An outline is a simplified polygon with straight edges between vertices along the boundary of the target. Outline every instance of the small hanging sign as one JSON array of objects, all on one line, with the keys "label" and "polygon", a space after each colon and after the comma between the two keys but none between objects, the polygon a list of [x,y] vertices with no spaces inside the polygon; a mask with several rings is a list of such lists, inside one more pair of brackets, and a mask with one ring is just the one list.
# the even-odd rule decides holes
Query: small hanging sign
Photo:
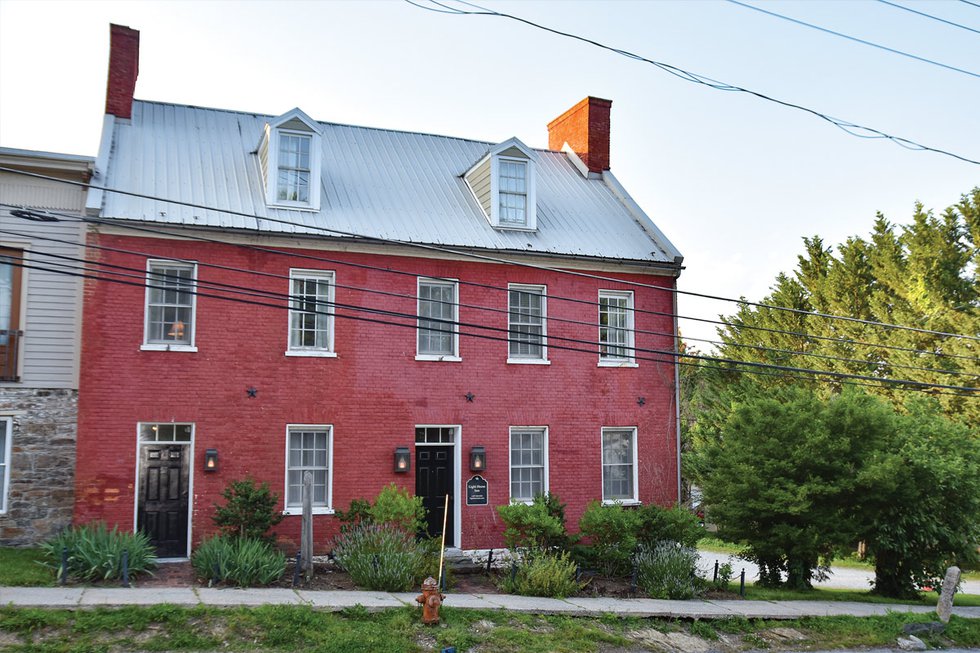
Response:
[{"label": "small hanging sign", "polygon": [[466,505],[488,505],[488,482],[481,476],[477,475],[470,478],[466,484]]}]

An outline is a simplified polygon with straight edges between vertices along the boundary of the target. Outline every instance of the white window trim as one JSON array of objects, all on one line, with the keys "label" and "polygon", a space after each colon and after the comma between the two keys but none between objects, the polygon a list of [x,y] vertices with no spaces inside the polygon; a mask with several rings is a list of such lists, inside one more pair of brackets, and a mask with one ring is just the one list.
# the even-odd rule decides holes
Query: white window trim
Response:
[{"label": "white window trim", "polygon": [[[632,353],[627,357],[623,358],[599,355],[598,367],[638,367],[635,356],[635,300],[633,291],[626,291],[599,289],[598,293],[597,310],[598,328],[597,335],[601,333],[601,298],[606,297],[628,298],[629,306],[627,314],[627,339],[626,348]],[[598,341],[601,349],[602,344],[600,337]]]},{"label": "white window trim", "polygon": [[[548,358],[548,335],[547,286],[543,285],[508,283],[507,314],[508,339],[506,344],[507,348],[507,364],[551,365],[551,361]],[[541,295],[542,319],[542,350],[540,358],[532,358],[512,357],[510,353],[510,339],[509,335],[510,323],[510,290],[538,293]]]},{"label": "white window trim", "polygon": [[287,516],[302,515],[302,506],[287,506],[288,498],[289,444],[291,430],[327,430],[327,506],[312,506],[312,514],[329,515],[335,514],[333,503],[332,487],[334,466],[334,457],[333,453],[334,435],[333,425],[323,424],[287,424],[285,434],[285,452],[283,485],[284,489],[283,498],[283,509],[282,514]]},{"label": "white window trim", "polygon": [[147,425],[189,425],[191,429],[190,440],[164,441],[164,444],[179,445],[186,445],[190,456],[189,467],[188,492],[189,496],[187,519],[187,538],[186,549],[188,553],[188,557],[171,559],[167,558],[162,560],[188,560],[192,549],[194,523],[193,519],[195,494],[194,490],[195,474],[194,454],[195,448],[196,424],[192,422],[160,421],[145,421],[136,423],[136,462],[135,475],[136,483],[134,487],[132,531],[137,533],[140,491],[139,486],[141,470],[141,446],[161,441],[141,440],[142,426]]},{"label": "white window trim", "polygon": [[[338,356],[334,348],[335,322],[335,312],[334,308],[336,276],[335,271],[291,268],[289,272],[289,309],[287,313],[287,348],[284,356],[333,358]],[[327,348],[305,347],[298,347],[294,348],[291,344],[292,340],[292,317],[294,313],[292,295],[293,279],[315,279],[319,281],[328,281],[328,291],[327,344]]]},{"label": "white window trim", "polygon": [[[416,352],[415,361],[462,362],[459,349],[459,287],[458,280],[438,278],[418,277],[416,294],[417,302],[416,312],[417,322],[415,336]],[[452,307],[452,350],[453,354],[428,354],[419,352],[419,332],[422,328],[420,315],[421,309],[421,302],[420,291],[422,283],[440,284],[444,285],[451,284],[453,288],[454,299]]]},{"label": "white window trim", "polygon": [[[306,131],[276,127],[270,127],[268,135],[268,164],[266,183],[266,204],[271,207],[276,207],[310,211],[320,211],[321,181],[321,136],[315,130]],[[277,200],[279,161],[279,138],[281,134],[296,135],[310,138],[310,202],[305,202]]]},{"label": "white window trim", "polygon": [[[536,190],[534,161],[528,158],[503,156],[495,153],[491,158],[491,211],[490,220],[493,227],[503,230],[526,231],[536,231]],[[527,191],[526,196],[527,205],[526,212],[526,224],[520,225],[501,221],[499,208],[500,190],[500,160],[524,163],[527,175],[526,182]]]},{"label": "white window trim", "polygon": [[[638,490],[638,446],[637,427],[633,426],[623,426],[619,427],[602,427],[600,435],[600,448],[601,470],[600,479],[601,483],[599,495],[603,497],[602,502],[605,505],[611,505],[615,504],[624,505],[640,505]],[[604,474],[605,470],[603,446],[603,437],[607,431],[630,431],[632,439],[632,475],[633,499],[605,499],[604,494]]]},{"label": "white window trim", "polygon": [[3,482],[0,486],[0,515],[8,513],[8,502],[11,471],[12,440],[13,436],[12,428],[13,420],[12,416],[0,416],[0,432],[4,433],[4,440],[3,465],[4,471]]},{"label": "white window trim", "polygon": [[508,434],[508,496],[511,503],[523,503],[529,505],[533,504],[533,500],[515,499],[512,495],[512,436],[515,431],[538,430],[543,432],[543,440],[542,444],[543,454],[543,494],[546,495],[550,492],[550,477],[549,434],[549,428],[546,426],[510,426]]},{"label": "white window trim", "polygon": [[[170,259],[147,259],[146,266],[146,285],[143,304],[144,320],[144,327],[143,342],[140,347],[141,351],[197,352],[196,339],[198,328],[197,296],[198,278],[198,266],[196,262],[192,262]],[[191,309],[192,323],[190,344],[172,343],[148,343],[150,289],[149,285],[151,268],[157,264],[164,265],[189,266],[192,272],[193,287],[191,293]]]}]

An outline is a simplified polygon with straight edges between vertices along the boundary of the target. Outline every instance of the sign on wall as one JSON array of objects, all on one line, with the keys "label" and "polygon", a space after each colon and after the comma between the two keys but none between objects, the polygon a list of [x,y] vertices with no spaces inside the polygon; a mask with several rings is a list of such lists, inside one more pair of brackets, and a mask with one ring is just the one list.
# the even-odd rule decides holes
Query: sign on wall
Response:
[{"label": "sign on wall", "polygon": [[488,505],[488,482],[481,476],[477,475],[470,478],[466,484],[466,505]]}]

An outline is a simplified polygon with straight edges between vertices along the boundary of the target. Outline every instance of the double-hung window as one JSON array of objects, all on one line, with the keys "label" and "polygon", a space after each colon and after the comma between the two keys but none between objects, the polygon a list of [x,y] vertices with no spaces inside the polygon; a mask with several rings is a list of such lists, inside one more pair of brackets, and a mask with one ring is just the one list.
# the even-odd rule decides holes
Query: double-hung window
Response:
[{"label": "double-hung window", "polygon": [[20,315],[22,299],[22,269],[20,265],[24,256],[24,250],[0,248],[0,382],[15,382],[19,380],[18,372],[20,345],[22,337]]},{"label": "double-hung window", "polygon": [[510,496],[513,501],[531,502],[537,496],[542,495],[548,491],[547,466],[547,429],[542,427],[511,427],[510,432]]},{"label": "double-hung window", "polygon": [[599,365],[630,365],[635,363],[633,312],[633,293],[629,291],[617,291],[599,290]]},{"label": "double-hung window", "polygon": [[499,183],[498,198],[499,202],[498,213],[500,225],[521,226],[527,226],[528,213],[527,209],[528,195],[527,162],[512,159],[500,158],[498,165]]},{"label": "double-hung window", "polygon": [[522,363],[547,362],[546,343],[546,300],[545,287],[510,284],[508,294],[508,362]]},{"label": "double-hung window", "polygon": [[458,360],[458,341],[457,320],[458,312],[457,293],[458,287],[456,281],[450,281],[420,278],[418,282],[418,312],[417,359],[426,360]]},{"label": "double-hung window", "polygon": [[281,131],[279,135],[279,147],[277,163],[276,201],[281,202],[293,202],[303,204],[309,204],[311,195],[310,190],[312,168],[311,163],[311,153],[312,135]]},{"label": "double-hung window", "polygon": [[315,513],[332,513],[332,427],[328,425],[288,425],[287,431],[286,499],[285,504],[287,513],[298,514],[302,512],[303,500],[304,474],[309,471],[312,475],[312,506]]},{"label": "double-hung window", "polygon": [[334,273],[326,271],[304,270],[292,269],[290,275],[289,342],[287,355],[333,356],[333,336],[334,314],[333,300],[334,290]]},{"label": "double-hung window", "polygon": [[143,349],[163,349],[175,351],[197,351],[194,347],[195,335],[195,315],[196,265],[192,263],[158,260],[148,260],[144,342]]},{"label": "double-hung window", "polygon": [[8,417],[0,417],[0,514],[6,513],[7,509],[7,501],[10,477],[10,464],[12,429],[12,419]]},{"label": "double-hung window", "polygon": [[637,502],[637,465],[636,428],[603,428],[601,434],[602,480],[602,496],[604,502]]}]

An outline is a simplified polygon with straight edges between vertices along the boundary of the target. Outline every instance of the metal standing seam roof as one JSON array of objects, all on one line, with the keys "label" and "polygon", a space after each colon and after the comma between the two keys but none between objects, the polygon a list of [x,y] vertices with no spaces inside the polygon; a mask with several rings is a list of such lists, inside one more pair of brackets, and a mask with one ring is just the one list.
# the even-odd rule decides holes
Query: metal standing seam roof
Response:
[{"label": "metal standing seam roof", "polygon": [[[318,212],[267,207],[257,150],[265,124],[275,119],[271,116],[135,100],[131,121],[115,121],[112,145],[102,182],[111,188],[243,213],[254,218],[108,192],[103,195],[101,217],[285,234],[330,236],[316,226],[373,237],[436,245],[674,264],[677,251],[640,210],[629,208],[602,178],[584,178],[564,153],[536,149],[537,230],[533,232],[494,230],[461,176],[496,144],[450,137],[328,123],[322,123],[321,207]],[[285,220],[298,226],[266,221],[261,218]]]}]

